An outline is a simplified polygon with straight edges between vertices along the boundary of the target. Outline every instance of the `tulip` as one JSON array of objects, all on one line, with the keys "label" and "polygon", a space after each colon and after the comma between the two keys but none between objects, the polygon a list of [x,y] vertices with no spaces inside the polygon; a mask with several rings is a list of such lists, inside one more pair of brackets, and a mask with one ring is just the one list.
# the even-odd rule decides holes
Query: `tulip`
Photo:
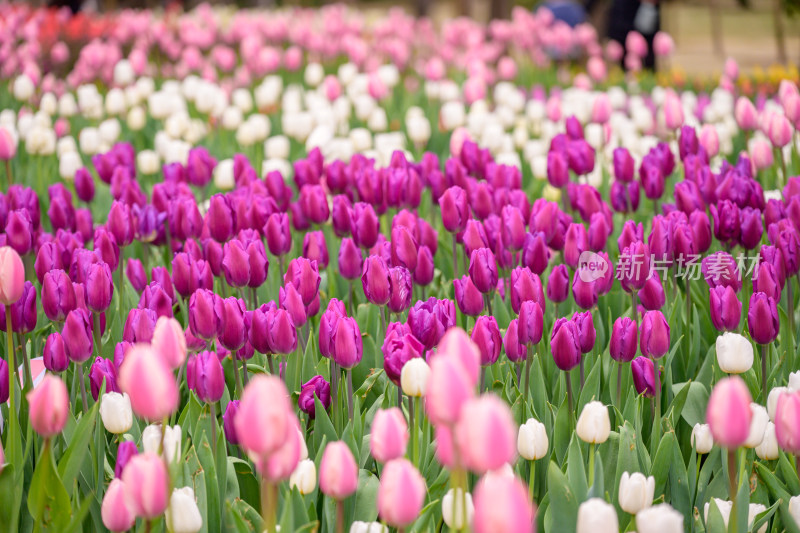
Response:
[{"label": "tulip", "polygon": [[706,454],[710,452],[713,447],[714,443],[713,437],[710,428],[709,424],[700,424],[698,423],[694,425],[691,436],[691,442],[698,454]]},{"label": "tulip", "polygon": [[288,216],[284,213],[273,213],[268,218],[264,228],[264,232],[270,253],[276,256],[282,256],[288,253],[291,248],[292,242]]},{"label": "tulip", "polygon": [[466,223],[469,218],[469,209],[466,192],[462,188],[457,186],[453,186],[446,190],[439,198],[439,205],[441,210],[443,223],[446,230],[451,233],[459,233],[464,230]]},{"label": "tulip", "polygon": [[288,479],[296,468],[301,458],[301,453],[305,447],[302,435],[299,428],[299,422],[294,414],[291,412],[288,418],[289,422],[289,433],[285,442],[281,445],[279,449],[267,457],[263,457],[257,465],[257,469],[264,479],[273,482],[279,482]]},{"label": "tulip", "polygon": [[545,426],[534,418],[530,418],[525,423],[520,426],[517,441],[517,450],[520,456],[530,461],[541,459],[547,454],[549,443]]},{"label": "tulip", "polygon": [[332,334],[331,357],[339,366],[346,369],[350,369],[355,366],[361,361],[362,355],[362,344],[361,333],[358,324],[355,319],[348,317],[342,317],[336,322],[336,327]]},{"label": "tulip", "polygon": [[238,445],[239,441],[234,421],[240,405],[240,400],[233,400],[227,403],[225,412],[223,414],[223,428],[225,436],[229,443],[233,445]]},{"label": "tulip", "polygon": [[23,263],[18,253],[13,249],[7,246],[2,246],[0,249],[0,304],[8,306],[14,303],[21,298],[24,286],[24,279],[25,275]]},{"label": "tulip", "polygon": [[106,392],[119,392],[119,388],[117,385],[117,376],[116,369],[112,361],[101,357],[97,357],[91,367],[90,372],[90,383],[92,396],[96,402],[104,382]]},{"label": "tulip", "polygon": [[63,372],[67,369],[69,362],[67,355],[66,348],[63,338],[59,332],[49,334],[45,342],[43,353],[43,362],[46,369],[52,372],[57,373]]},{"label": "tulip", "polygon": [[580,345],[578,337],[579,333],[575,323],[567,318],[558,318],[554,324],[551,336],[551,348],[556,365],[561,370],[567,372],[579,364],[581,357]]},{"label": "tulip", "polygon": [[101,400],[100,411],[101,418],[106,431],[113,434],[121,434],[125,433],[132,427],[133,417],[131,408],[130,399],[127,394],[121,394],[117,392],[109,392],[104,394]]},{"label": "tulip", "polygon": [[164,461],[157,455],[153,453],[144,453],[132,457],[122,473],[122,481],[125,487],[126,499],[131,509],[135,514],[147,520],[151,520],[163,514],[168,504],[168,496],[169,476]]},{"label": "tulip", "polygon": [[316,481],[317,475],[315,463],[309,459],[299,461],[298,465],[290,477],[289,484],[291,488],[297,488],[299,493],[302,495],[307,495],[312,493],[316,487]]},{"label": "tulip", "polygon": [[519,320],[515,318],[511,320],[503,338],[503,346],[508,359],[512,362],[517,363],[526,359],[527,355],[527,346],[521,342],[519,335]]},{"label": "tulip", "polygon": [[377,497],[377,505],[379,515],[383,521],[392,526],[402,528],[409,526],[416,520],[424,504],[427,491],[424,478],[408,460],[400,458],[391,461],[386,464],[382,472]]},{"label": "tulip", "polygon": [[657,382],[655,374],[655,367],[653,361],[647,357],[640,356],[631,361],[631,369],[635,388],[638,394],[642,394],[646,397],[654,397],[657,389]]},{"label": "tulip", "polygon": [[121,390],[130,396],[132,409],[137,415],[150,420],[161,420],[171,414],[177,409],[179,401],[179,392],[172,372],[153,349],[144,345],[137,345],[128,351],[119,372],[119,378],[118,382]]},{"label": "tulip", "polygon": [[614,506],[606,502],[601,498],[595,497],[587,500],[580,504],[578,509],[576,529],[577,533],[619,533],[618,519]]},{"label": "tulip", "polygon": [[189,303],[189,324],[192,334],[198,337],[208,341],[212,340],[217,337],[221,327],[222,299],[211,291],[206,289],[199,289],[192,294]]},{"label": "tulip", "polygon": [[[35,228],[30,214],[27,210],[21,209],[17,209],[8,213],[5,228],[6,241],[11,248],[19,255],[24,255],[31,251],[34,243],[33,238]],[[1,291],[0,297],[4,297]]]},{"label": "tulip", "polygon": [[744,382],[739,377],[729,377],[721,380],[716,384],[710,396],[706,413],[706,419],[715,442],[726,448],[733,449],[744,444],[748,436],[752,415],[750,408],[751,396]]},{"label": "tulip", "polygon": [[655,274],[648,278],[644,286],[638,293],[640,303],[647,310],[660,310],[666,302],[666,297],[660,277]]},{"label": "tulip", "polygon": [[494,364],[497,360],[499,356],[501,345],[501,341],[500,332],[496,321],[494,317],[485,315],[477,318],[475,325],[472,332],[471,338],[479,348],[481,355],[481,365],[485,367]]},{"label": "tulip", "polygon": [[151,341],[156,323],[158,318],[155,312],[149,309],[131,309],[127,317],[123,330],[123,340],[129,342],[143,342],[148,343]]},{"label": "tulip", "polygon": [[121,479],[113,479],[109,485],[103,498],[101,509],[102,524],[112,532],[123,532],[132,528],[135,523],[136,515],[130,508],[127,501],[125,486]]},{"label": "tulip", "polygon": [[776,339],[780,328],[780,323],[778,315],[776,300],[761,292],[756,292],[751,296],[747,319],[748,317],[748,326],[751,338],[758,344],[766,345]]},{"label": "tulip", "polygon": [[55,375],[45,375],[41,382],[27,395],[30,421],[33,428],[43,438],[48,439],[61,433],[66,423],[69,410],[69,400],[67,390],[63,381]]},{"label": "tulip", "polygon": [[620,317],[615,320],[612,329],[609,350],[611,358],[621,363],[626,362],[631,362],[635,356],[637,351],[637,322],[628,317]]},{"label": "tulip", "polygon": [[518,323],[519,341],[523,344],[527,345],[538,344],[542,337],[543,331],[543,312],[540,304],[533,301],[525,301],[521,305]]},{"label": "tulip", "polygon": [[220,400],[224,392],[225,386],[224,374],[222,366],[216,353],[205,351],[191,357],[193,360],[189,363],[187,371],[187,381],[191,384],[190,388],[194,390],[200,400],[206,403],[215,403]]},{"label": "tulip", "polygon": [[506,463],[511,463],[515,460],[517,431],[509,407],[493,394],[487,394],[468,401],[462,407],[455,433],[462,460],[469,469],[481,473],[498,468]]},{"label": "tulip", "polygon": [[744,337],[736,333],[727,332],[717,337],[716,342],[716,353],[719,366],[722,371],[731,374],[740,374],[745,372],[752,367],[754,358],[752,344]]},{"label": "tulip", "polygon": [[455,279],[453,282],[455,293],[455,299],[461,312],[468,316],[476,317],[481,314],[484,308],[484,303],[483,296],[480,291],[476,288],[469,276],[465,275],[459,279]]},{"label": "tulip", "polygon": [[733,331],[738,329],[741,313],[742,304],[731,286],[718,286],[709,289],[711,320],[715,328],[720,331]]},{"label": "tulip", "polygon": [[492,533],[501,531],[512,532],[526,532],[533,530],[535,510],[528,496],[528,492],[524,484],[518,479],[512,476],[493,475],[489,474],[483,477],[475,487],[474,498],[474,532],[479,533]]},{"label": "tulip", "polygon": [[768,413],[770,418],[774,423],[776,414],[778,400],[782,394],[794,392],[792,388],[786,387],[774,387],[769,393],[767,400],[767,405]]},{"label": "tulip", "polygon": [[623,287],[626,291],[635,290],[640,290],[645,284],[650,274],[650,255],[648,246],[641,242],[636,241],[622,250],[619,261],[620,269],[618,275]]},{"label": "tulip", "polygon": [[411,303],[412,293],[412,281],[411,274],[407,268],[401,266],[389,268],[389,279],[390,283],[389,288],[390,295],[387,307],[390,312],[399,313],[409,308]]},{"label": "tulip", "polygon": [[405,455],[409,437],[408,427],[403,414],[398,407],[387,409],[379,409],[374,416],[371,429],[370,452],[379,463],[386,463]]},{"label": "tulip", "polygon": [[411,358],[402,367],[400,379],[402,392],[410,397],[417,398],[424,396],[427,391],[427,385],[430,375],[430,368],[423,358]]},{"label": "tulip", "polygon": [[[585,442],[593,444],[597,444],[605,442],[608,438],[610,431],[610,421],[607,407],[598,401],[591,401],[585,405],[578,419],[576,427],[576,432],[579,438]],[[590,478],[592,474],[590,471]]]},{"label": "tulip", "polygon": [[351,281],[357,279],[361,276],[363,269],[363,260],[362,253],[353,240],[349,238],[343,238],[339,250],[338,261],[339,271],[343,278]]},{"label": "tulip", "polygon": [[800,428],[798,428],[797,423],[800,418],[800,394],[794,392],[792,393],[785,393],[778,396],[774,420],[775,428],[775,432],[778,444],[785,452],[796,455],[800,453]]},{"label": "tulip", "polygon": [[552,269],[548,278],[547,289],[547,298],[554,302],[559,303],[565,301],[569,294],[569,275],[566,265],[561,264],[556,266]]},{"label": "tulip", "polygon": [[779,455],[779,448],[777,440],[775,426],[772,421],[768,421],[761,442],[755,448],[756,455],[761,459],[769,461],[778,459]]},{"label": "tulip", "polygon": [[744,446],[748,448],[756,448],[762,441],[769,422],[769,415],[765,407],[755,403],[751,403],[750,407],[752,415],[748,436]]},{"label": "tulip", "polygon": [[665,355],[669,351],[670,345],[670,328],[663,314],[659,311],[647,311],[642,319],[640,341],[640,348],[642,355],[654,358],[659,358]]},{"label": "tulip", "polygon": [[319,482],[320,490],[326,495],[336,500],[343,500],[355,492],[358,484],[358,467],[352,453],[346,443],[342,441],[334,441],[327,444],[320,463]]},{"label": "tulip", "polygon": [[457,488],[455,489],[449,489],[442,499],[442,514],[443,520],[447,526],[453,529],[458,530],[462,529],[465,524],[471,525],[473,520],[474,510],[472,495],[468,493],[464,494],[462,489]]},{"label": "tulip", "polygon": [[77,363],[81,363],[87,360],[92,354],[93,348],[92,326],[89,313],[86,310],[78,308],[70,311],[66,318],[61,334],[63,338],[69,359]]},{"label": "tulip", "polygon": [[239,442],[245,450],[258,456],[265,457],[278,450],[287,438],[292,426],[288,414],[292,411],[287,390],[279,378],[272,376],[260,375],[253,378],[245,388],[240,402],[238,412],[234,419],[234,425]]},{"label": "tulip", "polygon": [[638,533],[679,533],[684,531],[683,520],[683,515],[666,503],[662,503],[642,510],[636,516],[636,526]]},{"label": "tulip", "polygon": [[425,407],[432,424],[454,424],[458,419],[464,403],[473,396],[476,383],[459,360],[453,357],[444,356],[437,356],[430,363],[431,369],[427,387]]},{"label": "tulip", "polygon": [[424,346],[411,334],[407,326],[401,326],[397,323],[392,323],[387,328],[387,332],[381,350],[384,356],[384,371],[392,383],[399,386],[400,382],[402,369],[409,360],[421,357],[424,352]]},{"label": "tulip", "polygon": [[317,398],[326,410],[331,404],[331,386],[320,374],[302,385],[298,399],[298,407],[312,419],[315,419],[315,398]]},{"label": "tulip", "polygon": [[486,294],[492,291],[496,288],[498,279],[497,266],[494,255],[490,249],[486,248],[480,248],[472,252],[470,260],[469,275],[476,288],[482,293]]},{"label": "tulip", "polygon": [[284,284],[292,284],[300,295],[305,306],[309,306],[317,296],[321,280],[319,274],[317,263],[301,257],[292,260],[289,264],[286,272],[284,276]]},{"label": "tulip", "polygon": [[638,472],[630,473],[624,472],[620,478],[619,489],[619,497],[620,507],[626,512],[634,515],[643,509],[650,507],[653,501],[655,486],[655,480],[653,476],[646,477],[642,474]]},{"label": "tulip", "polygon": [[437,345],[447,330],[455,324],[455,311],[453,302],[449,300],[439,300],[432,297],[427,300],[416,302],[409,312],[407,322],[413,335],[422,342],[426,349],[430,349]]},{"label": "tulip", "polygon": [[170,532],[177,533],[196,533],[203,527],[203,520],[195,499],[194,491],[191,487],[175,488],[170,497],[169,505],[165,512],[165,522]]}]

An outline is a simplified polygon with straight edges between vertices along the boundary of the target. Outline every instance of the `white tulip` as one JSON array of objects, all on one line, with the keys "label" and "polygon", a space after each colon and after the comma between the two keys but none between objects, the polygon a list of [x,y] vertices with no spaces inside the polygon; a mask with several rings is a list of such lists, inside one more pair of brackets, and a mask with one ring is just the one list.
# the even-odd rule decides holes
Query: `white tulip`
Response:
[{"label": "white tulip", "polygon": [[374,132],[382,132],[388,130],[388,119],[385,110],[381,107],[375,107],[367,119],[367,127]]},{"label": "white tulip", "polygon": [[769,420],[769,417],[766,408],[756,403],[751,403],[750,408],[752,414],[749,433],[744,446],[748,448],[754,448],[761,443]]},{"label": "white tulip", "polygon": [[150,115],[157,120],[163,120],[175,110],[172,106],[174,99],[169,95],[162,91],[156,92],[149,95],[147,99],[147,104]]},{"label": "white tulip", "polygon": [[231,98],[233,105],[244,113],[247,113],[251,111],[253,107],[253,99],[251,93],[246,88],[238,88],[232,92]]},{"label": "white tulip", "polygon": [[143,107],[137,105],[131,108],[128,112],[126,121],[129,129],[133,131],[139,131],[143,129],[146,123],[147,117],[146,113]]},{"label": "white tulip", "polygon": [[586,404],[578,419],[576,427],[576,433],[584,442],[597,444],[605,442],[608,439],[610,431],[610,421],[607,407],[600,402],[593,401]]},{"label": "white tulip", "polygon": [[[724,525],[727,527],[730,515],[732,508],[732,502],[724,500],[717,498],[712,498],[722,518]],[[708,518],[710,509],[710,502],[706,502],[704,505],[704,517],[707,522]]]},{"label": "white tulip", "polygon": [[184,487],[179,489],[174,489],[171,495],[169,505],[165,512],[165,520],[168,530],[174,533],[195,533],[202,529],[203,523],[202,517],[196,502],[194,491],[191,487]]},{"label": "white tulip", "polygon": [[[756,516],[764,512],[767,508],[765,505],[756,503],[750,503],[748,511],[748,528],[751,528],[754,523]],[[766,533],[768,524],[767,522],[755,533]]]},{"label": "white tulip", "polygon": [[740,374],[745,372],[751,368],[754,360],[754,356],[752,344],[743,336],[737,333],[727,332],[717,337],[716,342],[716,349],[717,359],[720,367],[723,372],[731,374]]},{"label": "white tulip", "polygon": [[33,81],[28,76],[23,74],[16,78],[13,84],[13,94],[16,99],[20,101],[28,101],[33,95],[35,88]]},{"label": "white tulip", "polygon": [[800,496],[794,496],[790,498],[788,507],[789,513],[794,520],[797,525],[800,526]]},{"label": "white tulip", "polygon": [[139,172],[144,175],[153,175],[159,172],[160,166],[161,168],[159,155],[154,150],[142,150],[137,153],[136,160],[137,167]]},{"label": "white tulip", "polygon": [[331,126],[325,125],[320,125],[314,128],[306,140],[305,148],[307,153],[316,148],[324,148],[334,137],[334,132]]},{"label": "white tulip", "polygon": [[164,122],[164,130],[168,135],[174,139],[182,138],[183,133],[187,127],[190,119],[188,113],[181,111],[171,114]]},{"label": "white tulip", "polygon": [[281,77],[276,75],[272,75],[265,78],[260,85],[255,88],[254,93],[255,101],[258,108],[261,109],[271,108],[277,104],[283,90],[283,81]]},{"label": "white tulip", "polygon": [[146,98],[155,91],[155,83],[153,79],[149,77],[141,77],[136,80],[136,87],[142,98]]},{"label": "white tulip", "polygon": [[299,462],[293,473],[290,475],[289,484],[292,488],[296,487],[300,493],[300,494],[305,495],[312,493],[316,487],[316,469],[314,461],[306,459]]},{"label": "white tulip", "polygon": [[130,400],[129,396],[125,393],[108,392],[101,397],[100,414],[104,427],[109,433],[116,434],[122,434],[128,431],[132,427],[133,417]]},{"label": "white tulip", "polygon": [[412,117],[406,120],[406,128],[409,137],[414,144],[422,146],[427,143],[431,136],[431,126],[429,121],[424,117]]},{"label": "white tulip", "polygon": [[365,128],[355,128],[349,132],[349,137],[353,144],[354,150],[357,152],[362,152],[371,149],[373,145],[373,137],[369,130]]},{"label": "white tulip", "polygon": [[184,140],[191,145],[197,144],[202,138],[206,136],[208,129],[205,122],[197,118],[190,120],[183,134],[183,140]]},{"label": "white tulip", "polygon": [[[181,444],[182,436],[181,427],[177,425],[171,427],[167,426],[164,432],[163,439],[163,450],[162,457],[166,458],[169,464],[179,459],[182,453]],[[144,453],[155,453],[157,454],[162,445],[162,428],[161,424],[151,424],[146,427],[142,433],[142,445]]]},{"label": "white tulip", "polygon": [[233,170],[234,164],[233,159],[226,159],[221,161],[220,161],[214,169],[213,174],[213,180],[216,187],[221,190],[232,190],[235,186],[235,182]]},{"label": "white tulip", "polygon": [[356,118],[361,121],[367,121],[370,116],[377,105],[374,99],[370,96],[366,94],[359,94],[353,101],[353,105]]},{"label": "white tulip", "polygon": [[117,85],[124,86],[130,85],[134,81],[135,75],[132,65],[127,59],[122,59],[115,64],[113,72],[113,77],[114,81]]},{"label": "white tulip", "polygon": [[449,489],[442,499],[442,514],[445,524],[450,528],[460,530],[464,528],[464,510],[466,507],[466,520],[468,528],[471,527],[474,511],[474,504],[470,493],[463,494],[462,488],[456,489]]},{"label": "white tulip", "polygon": [[774,423],[770,421],[767,424],[760,444],[755,447],[756,455],[763,460],[776,460],[779,456],[779,449],[776,436]]},{"label": "white tulip", "polygon": [[354,521],[349,529],[349,533],[388,533],[389,531],[388,527],[385,526],[379,522],[372,522]]},{"label": "white tulip", "polygon": [[264,153],[266,158],[288,159],[290,154],[290,143],[289,138],[284,135],[277,135],[267,139],[264,143]]},{"label": "white tulip", "polygon": [[452,80],[444,80],[439,83],[439,99],[444,102],[455,101],[459,100],[461,97],[461,90],[459,85]]},{"label": "white tulip", "polygon": [[230,131],[236,130],[243,122],[243,112],[239,107],[231,106],[225,109],[222,116],[222,120],[221,124],[223,129]]},{"label": "white tulip", "polygon": [[188,159],[188,154],[192,147],[187,142],[180,140],[172,140],[167,145],[166,151],[164,155],[164,163],[172,163],[176,162],[186,166]]},{"label": "white tulip", "polygon": [[105,109],[107,114],[112,115],[120,115],[126,111],[126,99],[124,91],[118,88],[111,88],[107,94],[105,100]]},{"label": "white tulip", "polygon": [[270,172],[277,171],[286,179],[290,179],[293,175],[293,166],[289,161],[284,159],[273,158],[264,160],[262,164],[262,175],[265,175]]},{"label": "white tulip", "polygon": [[317,87],[322,81],[325,75],[323,67],[318,63],[309,63],[306,67],[304,73],[304,80],[305,84],[311,87]]},{"label": "white tulip", "polygon": [[439,118],[439,122],[442,128],[447,131],[451,131],[465,124],[466,118],[464,107],[461,102],[451,101],[444,104],[440,109]]},{"label": "white tulip", "polygon": [[61,178],[67,181],[71,181],[74,180],[75,174],[83,165],[79,154],[75,151],[69,151],[59,156],[59,174]]},{"label": "white tulip", "polygon": [[683,526],[683,515],[666,503],[661,504],[644,509],[637,514],[635,520],[638,533],[681,533],[684,531]]},{"label": "white tulip", "polygon": [[269,135],[271,130],[271,126],[268,116],[261,114],[255,114],[248,117],[247,121],[251,123],[253,128],[253,132],[255,136],[255,142],[263,142]]},{"label": "white tulip", "polygon": [[309,458],[308,453],[307,445],[305,439],[304,433],[298,426],[297,431],[299,436],[300,448],[299,460],[301,461],[305,460]]},{"label": "white tulip", "polygon": [[125,87],[123,91],[125,98],[125,105],[129,108],[141,104],[143,100],[143,96],[136,85]]},{"label": "white tulip", "polygon": [[695,447],[698,454],[706,454],[710,452],[714,444],[713,437],[708,424],[703,424],[697,423],[693,428],[691,435],[691,444]]},{"label": "white tulip", "polygon": [[427,383],[430,372],[430,368],[423,357],[415,357],[406,362],[403,366],[401,372],[401,388],[406,395],[419,398],[425,395],[427,388]]},{"label": "white tulip", "polygon": [[785,393],[791,393],[792,391],[787,387],[774,387],[770,392],[768,396],[767,403],[767,410],[771,421],[775,422],[775,415],[779,396]]},{"label": "white tulip", "polygon": [[67,153],[72,152],[78,152],[78,147],[74,137],[70,136],[66,136],[57,140],[56,149],[56,154],[60,157]]},{"label": "white tulip", "polygon": [[111,118],[101,122],[98,129],[102,143],[113,144],[118,140],[121,132],[121,128],[119,122],[116,118]]},{"label": "white tulip", "polygon": [[642,473],[636,472],[631,474],[624,472],[620,478],[619,493],[619,497],[620,507],[626,512],[630,514],[635,514],[651,505],[653,500],[655,487],[655,480],[653,476],[645,477]]},{"label": "white tulip", "polygon": [[53,129],[45,127],[33,127],[26,137],[26,149],[28,153],[38,155],[50,155],[55,153],[57,139]]},{"label": "white tulip", "polygon": [[352,82],[358,73],[358,67],[354,63],[348,62],[340,65],[337,71],[337,76],[343,85],[347,85]]},{"label": "white tulip", "polygon": [[544,424],[533,418],[529,418],[525,423],[520,426],[518,434],[517,445],[518,452],[520,456],[530,461],[543,458],[546,454],[549,448],[549,441]]},{"label": "white tulip", "polygon": [[791,373],[790,372],[788,383],[788,388],[792,390],[792,391],[796,391],[800,390],[800,371],[796,371]]},{"label": "white tulip", "polygon": [[579,533],[618,533],[619,529],[618,518],[614,506],[606,502],[600,498],[592,498],[580,504],[578,511],[576,532]]},{"label": "white tulip", "polygon": [[58,101],[56,97],[53,93],[48,92],[48,93],[43,94],[39,104],[39,109],[43,112],[50,116],[55,115],[58,109]]},{"label": "white tulip", "polygon": [[74,116],[78,111],[77,101],[76,103],[75,96],[71,93],[67,92],[60,97],[58,103],[58,114],[63,117],[67,117]]},{"label": "white tulip", "polygon": [[399,72],[396,65],[389,63],[382,65],[378,68],[377,73],[378,78],[389,88],[396,86],[399,82],[400,78]]},{"label": "white tulip", "polygon": [[439,82],[435,81],[425,81],[423,88],[425,95],[428,100],[438,100],[440,96],[440,86]]}]

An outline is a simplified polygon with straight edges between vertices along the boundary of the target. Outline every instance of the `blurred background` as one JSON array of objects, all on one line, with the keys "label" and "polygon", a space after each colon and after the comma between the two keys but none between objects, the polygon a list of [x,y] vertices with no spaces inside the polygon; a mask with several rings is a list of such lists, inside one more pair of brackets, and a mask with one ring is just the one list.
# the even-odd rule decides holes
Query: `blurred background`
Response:
[{"label": "blurred background", "polygon": [[[676,45],[673,64],[688,75],[718,75],[728,57],[734,58],[744,70],[768,69],[772,65],[800,65],[800,0],[640,0],[521,0],[344,0],[345,4],[352,6],[365,14],[377,16],[398,7],[411,14],[430,17],[435,23],[460,16],[468,16],[484,22],[497,18],[507,18],[515,6],[533,10],[542,4],[550,7],[558,17],[576,23],[588,20],[597,28],[601,38],[614,36],[614,32],[626,34],[633,21],[642,2],[653,4],[658,14],[658,27],[672,35]],[[159,8],[168,5],[164,0],[51,0],[48,5],[68,5],[74,10],[108,11],[126,8]],[[240,0],[235,2],[212,0],[204,3],[245,7],[317,7],[334,2],[320,0]],[[199,4],[201,0],[185,0],[168,4],[188,10]]]}]

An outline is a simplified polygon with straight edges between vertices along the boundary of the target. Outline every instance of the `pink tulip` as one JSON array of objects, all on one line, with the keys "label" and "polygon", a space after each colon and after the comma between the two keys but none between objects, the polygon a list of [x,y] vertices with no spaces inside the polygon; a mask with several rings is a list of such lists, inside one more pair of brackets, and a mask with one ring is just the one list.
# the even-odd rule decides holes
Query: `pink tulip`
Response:
[{"label": "pink tulip", "polygon": [[152,347],[142,344],[137,344],[126,353],[120,369],[118,383],[122,391],[129,395],[133,411],[139,416],[152,421],[159,421],[172,414],[177,409],[179,401],[179,393],[175,378],[171,370]]},{"label": "pink tulip", "polygon": [[373,456],[380,464],[404,456],[409,438],[408,428],[403,414],[397,406],[389,409],[381,409],[376,412],[372,423],[370,449]]},{"label": "pink tulip", "polygon": [[56,376],[47,373],[40,383],[27,395],[29,406],[30,422],[36,432],[46,439],[58,434],[62,431],[66,423],[69,410],[69,399],[66,386],[62,380]]},{"label": "pink tulip", "polygon": [[445,334],[440,341],[437,347],[437,355],[455,357],[460,363],[474,385],[478,383],[480,368],[480,350],[465,331],[459,328],[451,328]]},{"label": "pink tulip", "polygon": [[515,78],[517,74],[517,67],[516,63],[513,58],[508,56],[504,56],[498,61],[497,68],[497,73],[499,78],[503,80],[511,80]]},{"label": "pink tulip", "polygon": [[289,424],[290,426],[287,437],[281,447],[267,457],[256,464],[261,475],[269,479],[274,482],[279,482],[283,480],[288,479],[296,468],[301,459],[301,452],[303,448],[303,436],[300,430],[299,423],[294,413],[289,413],[290,420]]},{"label": "pink tulip", "polygon": [[634,31],[630,31],[626,36],[625,47],[628,53],[632,54],[640,58],[647,56],[648,48],[647,40],[638,32]]},{"label": "pink tulip", "polygon": [[187,353],[187,345],[184,331],[181,325],[175,318],[162,316],[158,318],[152,335],[151,345],[156,352],[167,365],[172,369],[177,369],[184,363]]},{"label": "pink tulip", "polygon": [[779,113],[774,113],[769,121],[767,134],[774,147],[782,148],[791,142],[792,132],[792,127],[787,117]]},{"label": "pink tulip", "polygon": [[674,130],[680,127],[684,121],[684,114],[682,104],[675,92],[670,90],[666,92],[663,109],[664,113],[665,124],[668,129]]},{"label": "pink tulip", "polygon": [[323,85],[324,93],[327,99],[332,102],[338,98],[341,94],[342,90],[341,85],[337,77],[333,75],[329,75],[324,78]]},{"label": "pink tulip", "polygon": [[750,393],[744,381],[737,376],[721,379],[713,389],[708,402],[706,414],[706,420],[710,427],[711,432],[715,442],[726,448],[735,448],[744,444],[748,436],[752,414],[750,407],[752,400]]},{"label": "pink tulip", "polygon": [[151,520],[163,514],[169,504],[169,476],[163,459],[155,453],[145,453],[133,456],[124,468],[122,475],[122,482],[124,486],[127,503],[136,516],[142,517],[146,520]]},{"label": "pink tulip", "polygon": [[14,158],[17,150],[17,144],[11,132],[9,132],[7,128],[0,126],[0,160],[6,161]]},{"label": "pink tulip", "polygon": [[377,505],[380,518],[389,525],[398,528],[403,528],[412,524],[418,516],[425,501],[426,493],[426,486],[424,478],[407,459],[402,458],[392,460],[386,464],[381,476],[377,497]]},{"label": "pink tulip", "polygon": [[320,490],[325,494],[336,500],[343,500],[355,492],[358,484],[358,466],[352,453],[346,443],[342,441],[335,441],[327,444],[320,464],[319,481]]},{"label": "pink tulip", "polygon": [[707,153],[709,157],[715,156],[719,151],[719,137],[716,128],[710,124],[705,124],[702,128],[699,137],[699,141]]},{"label": "pink tulip", "polygon": [[762,138],[756,138],[751,141],[750,148],[750,156],[757,170],[764,170],[772,167],[774,159],[773,158],[773,152],[769,142]]},{"label": "pink tulip", "polygon": [[292,428],[290,414],[292,410],[287,389],[279,378],[262,374],[252,379],[243,392],[239,408],[234,420],[237,436],[242,447],[248,452],[262,457],[266,457],[280,449],[289,435]]},{"label": "pink tulip", "polygon": [[609,120],[612,110],[610,100],[607,94],[601,92],[595,99],[592,106],[592,122],[599,124],[605,124]]},{"label": "pink tulip", "polygon": [[800,392],[794,392],[790,393],[783,393],[778,398],[774,421],[776,437],[779,445],[785,452],[796,455],[800,453]]},{"label": "pink tulip", "polygon": [[436,426],[434,432],[435,450],[435,454],[437,461],[447,468],[452,470],[460,467],[461,463],[457,462],[459,458],[456,453],[455,446],[453,440],[453,433],[449,426],[442,424]]},{"label": "pink tulip", "polygon": [[434,81],[441,80],[444,76],[447,68],[441,58],[437,57],[433,57],[426,62],[424,70],[424,75],[427,80]]},{"label": "pink tulip", "polygon": [[728,58],[725,63],[723,72],[725,77],[732,81],[734,81],[738,78],[739,74],[739,67],[735,59],[731,58]]},{"label": "pink tulip", "polygon": [[535,510],[528,496],[528,491],[524,483],[515,477],[497,474],[489,473],[478,482],[474,492],[474,509],[473,526],[475,533],[530,533],[534,528]]},{"label": "pink tulip", "polygon": [[737,123],[740,129],[747,131],[751,131],[757,128],[757,112],[755,107],[751,100],[743,96],[738,98],[735,105],[734,114]]},{"label": "pink tulip", "polygon": [[431,361],[431,372],[428,380],[425,407],[432,424],[445,424],[452,425],[458,420],[462,407],[474,394],[476,384],[467,373],[461,363],[454,357],[449,357],[438,355]]},{"label": "pink tulip", "polygon": [[507,404],[492,394],[486,394],[464,403],[455,432],[455,440],[465,465],[470,469],[480,474],[499,468],[504,464],[515,462],[517,431],[510,409]]},{"label": "pink tulip", "polygon": [[618,63],[622,58],[624,53],[624,49],[622,45],[617,41],[613,40],[609,40],[606,46],[606,55],[609,61],[614,63]]},{"label": "pink tulip", "polygon": [[654,35],[653,48],[654,54],[661,57],[667,57],[671,55],[674,49],[674,42],[671,36],[667,32],[660,31]]},{"label": "pink tulip", "polygon": [[132,528],[135,522],[136,516],[130,508],[129,508],[125,492],[125,485],[121,479],[115,478],[111,482],[105,494],[102,502],[101,511],[102,520],[105,527],[114,532],[121,532],[126,531]]},{"label": "pink tulip", "polygon": [[23,292],[25,275],[23,263],[18,253],[12,248],[8,246],[2,246],[0,249],[0,304],[5,305],[10,305],[18,301],[21,297]]},{"label": "pink tulip", "polygon": [[602,58],[603,57],[595,56],[590,58],[587,62],[587,72],[591,78],[597,82],[604,81],[607,75],[607,68],[605,62]]},{"label": "pink tulip", "polygon": [[464,143],[471,140],[468,130],[463,127],[459,127],[452,131],[450,142],[450,151],[453,157],[459,158]]}]

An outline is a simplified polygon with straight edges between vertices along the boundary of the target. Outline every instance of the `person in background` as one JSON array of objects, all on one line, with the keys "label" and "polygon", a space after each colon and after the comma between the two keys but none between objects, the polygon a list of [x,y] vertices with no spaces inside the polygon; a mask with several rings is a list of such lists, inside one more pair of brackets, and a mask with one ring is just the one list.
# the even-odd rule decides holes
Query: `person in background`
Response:
[{"label": "person in background", "polygon": [[[618,42],[625,48],[627,34],[632,31],[637,31],[642,34],[648,44],[648,53],[642,60],[643,69],[654,70],[655,66],[655,57],[652,47],[655,34],[660,30],[660,11],[659,0],[612,0],[608,13],[607,37]],[[588,0],[587,9],[591,9],[596,0]],[[621,63],[624,69],[624,57]]]},{"label": "person in background", "polygon": [[546,8],[550,10],[554,16],[556,20],[561,20],[571,27],[575,27],[579,24],[586,22],[586,11],[582,5],[576,1],[570,0],[549,0],[539,4],[538,8]]}]

